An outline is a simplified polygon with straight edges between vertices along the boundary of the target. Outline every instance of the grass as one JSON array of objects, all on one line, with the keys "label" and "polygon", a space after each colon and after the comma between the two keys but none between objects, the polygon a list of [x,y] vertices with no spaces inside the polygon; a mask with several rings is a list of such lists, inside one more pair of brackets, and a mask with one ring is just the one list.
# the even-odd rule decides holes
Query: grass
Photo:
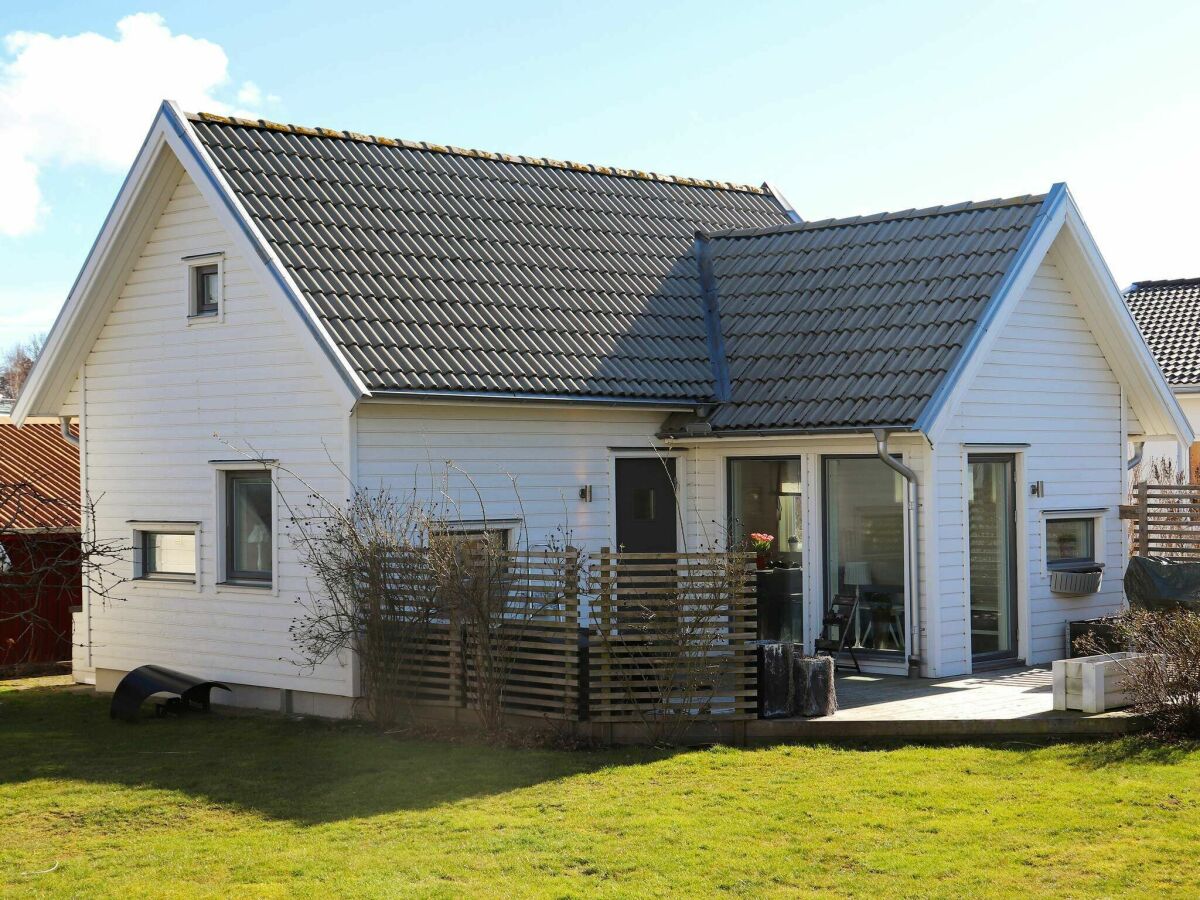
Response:
[{"label": "grass", "polygon": [[1200,747],[1163,748],[1131,741],[1055,746],[717,749],[682,753],[642,750],[564,753],[398,740],[359,726],[268,717],[215,715],[120,724],[108,720],[105,700],[31,680],[0,685],[0,894],[19,896],[635,896],[737,894],[900,896],[1195,896],[1200,866]]}]

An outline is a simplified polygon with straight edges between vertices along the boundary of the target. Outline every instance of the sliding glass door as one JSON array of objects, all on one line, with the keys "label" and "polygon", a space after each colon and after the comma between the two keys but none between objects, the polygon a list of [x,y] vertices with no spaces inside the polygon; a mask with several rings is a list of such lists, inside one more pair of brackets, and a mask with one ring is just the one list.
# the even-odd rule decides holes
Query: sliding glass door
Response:
[{"label": "sliding glass door", "polygon": [[1014,463],[1012,455],[995,456],[971,455],[968,459],[968,511],[971,637],[973,658],[982,661],[1015,657],[1017,653],[1016,571]]},{"label": "sliding glass door", "polygon": [[851,623],[851,641],[856,648],[888,654],[899,654],[905,650],[905,544],[904,506],[905,484],[901,476],[876,457],[824,457],[824,524],[827,603],[835,596],[856,596],[859,602],[856,620]]}]

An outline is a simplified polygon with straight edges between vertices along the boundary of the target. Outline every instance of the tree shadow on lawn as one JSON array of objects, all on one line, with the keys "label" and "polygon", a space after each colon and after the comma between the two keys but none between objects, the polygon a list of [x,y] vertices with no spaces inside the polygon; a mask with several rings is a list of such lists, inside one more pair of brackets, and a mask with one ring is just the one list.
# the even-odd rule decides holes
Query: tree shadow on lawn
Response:
[{"label": "tree shadow on lawn", "polygon": [[10,784],[37,779],[61,779],[171,790],[261,812],[270,817],[314,824],[397,811],[426,809],[469,798],[489,796],[613,766],[638,765],[666,758],[670,752],[641,749],[583,752],[513,749],[492,746],[390,738],[364,725],[270,716],[213,714],[140,720],[136,725],[109,719],[107,697],[52,689],[0,693],[0,783]]},{"label": "tree shadow on lawn", "polygon": [[1068,757],[1068,762],[1079,769],[1100,770],[1111,767],[1142,764],[1163,765],[1176,765],[1195,758],[1200,748],[1200,741],[1165,742],[1146,735],[1136,735],[1113,740],[1072,744]]}]

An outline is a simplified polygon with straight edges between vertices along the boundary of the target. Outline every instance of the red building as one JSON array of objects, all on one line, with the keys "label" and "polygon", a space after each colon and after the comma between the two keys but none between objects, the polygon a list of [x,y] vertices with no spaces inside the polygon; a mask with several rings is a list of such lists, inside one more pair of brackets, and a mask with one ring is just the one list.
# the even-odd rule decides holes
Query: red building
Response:
[{"label": "red building", "polygon": [[21,429],[0,417],[0,668],[51,663],[71,659],[71,609],[81,603],[79,454],[76,446],[64,439],[57,421],[28,421]]}]

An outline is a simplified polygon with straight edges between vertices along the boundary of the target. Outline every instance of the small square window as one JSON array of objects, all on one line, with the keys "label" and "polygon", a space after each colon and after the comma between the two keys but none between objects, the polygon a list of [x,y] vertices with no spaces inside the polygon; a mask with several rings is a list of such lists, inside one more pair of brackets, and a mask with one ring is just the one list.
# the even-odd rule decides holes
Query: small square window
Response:
[{"label": "small square window", "polygon": [[159,578],[169,580],[194,580],[196,573],[196,533],[190,532],[142,531],[140,535],[141,563],[140,577],[150,579]]},{"label": "small square window", "polygon": [[494,567],[496,575],[502,575],[508,571],[508,555],[512,548],[511,540],[512,530],[505,528],[484,529],[480,528],[449,531],[431,536],[436,545],[447,546],[454,551],[455,557],[465,573],[474,570],[480,574],[486,574]]},{"label": "small square window", "polygon": [[189,267],[190,315],[194,317],[213,316],[218,315],[221,296],[221,272],[219,263],[208,263]]},{"label": "small square window", "polygon": [[1046,555],[1047,565],[1051,568],[1059,568],[1095,562],[1095,518],[1063,518],[1046,520]]}]

